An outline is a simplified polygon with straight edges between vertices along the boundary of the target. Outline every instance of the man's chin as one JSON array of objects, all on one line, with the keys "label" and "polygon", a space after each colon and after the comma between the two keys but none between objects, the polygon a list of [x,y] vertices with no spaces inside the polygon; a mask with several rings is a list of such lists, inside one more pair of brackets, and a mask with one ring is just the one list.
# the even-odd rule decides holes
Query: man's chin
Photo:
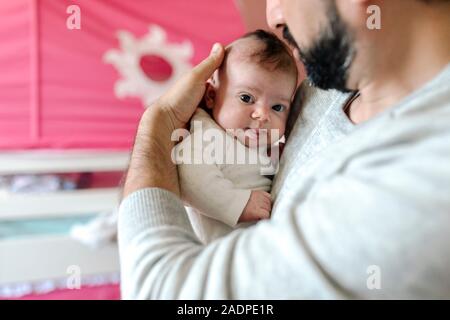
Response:
[{"label": "man's chin", "polygon": [[322,72],[328,68],[325,66],[309,65],[311,64],[304,63],[306,73],[309,84],[320,89],[325,90],[335,90],[339,91],[343,93],[348,93],[354,91],[347,87],[347,76],[344,74],[325,74]]}]

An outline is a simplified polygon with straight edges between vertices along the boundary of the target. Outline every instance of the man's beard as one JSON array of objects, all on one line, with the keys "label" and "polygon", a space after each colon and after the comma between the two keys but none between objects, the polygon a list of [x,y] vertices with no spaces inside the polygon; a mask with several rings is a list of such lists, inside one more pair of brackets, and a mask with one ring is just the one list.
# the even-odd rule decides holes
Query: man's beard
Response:
[{"label": "man's beard", "polygon": [[328,24],[321,32],[319,37],[310,48],[302,49],[298,46],[287,26],[283,31],[283,36],[289,43],[297,48],[306,71],[310,83],[322,89],[336,89],[343,92],[347,92],[352,91],[347,88],[348,73],[355,54],[350,32],[344,22],[339,15],[336,7],[333,3],[329,8],[328,13]]}]

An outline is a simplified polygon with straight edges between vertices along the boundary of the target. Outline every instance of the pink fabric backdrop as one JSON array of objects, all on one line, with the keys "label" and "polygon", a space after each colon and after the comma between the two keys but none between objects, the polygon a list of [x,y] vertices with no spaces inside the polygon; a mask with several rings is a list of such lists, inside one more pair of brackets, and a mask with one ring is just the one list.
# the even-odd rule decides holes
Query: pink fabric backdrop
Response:
[{"label": "pink fabric backdrop", "polygon": [[[188,40],[193,43],[195,52],[191,63],[195,64],[207,55],[212,44],[217,41],[226,43],[244,33],[244,28],[233,0],[135,0],[131,1],[115,0],[0,0],[0,149],[63,148],[125,149],[130,147],[139,117],[144,110],[141,101],[136,98],[117,99],[113,91],[114,85],[120,76],[113,66],[102,61],[104,53],[111,49],[120,49],[116,31],[123,29],[130,32],[138,38],[147,33],[150,24],[157,24],[167,31],[169,41],[176,43]],[[66,21],[70,14],[66,13],[67,7],[74,4],[81,8],[81,30],[69,30],[66,26]]]}]

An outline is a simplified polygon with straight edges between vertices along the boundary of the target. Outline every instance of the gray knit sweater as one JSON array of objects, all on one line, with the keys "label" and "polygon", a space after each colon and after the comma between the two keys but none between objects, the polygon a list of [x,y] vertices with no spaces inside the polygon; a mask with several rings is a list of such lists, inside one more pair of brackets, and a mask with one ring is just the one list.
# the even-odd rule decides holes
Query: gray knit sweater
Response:
[{"label": "gray knit sweater", "polygon": [[302,111],[292,129],[281,160],[281,167],[272,187],[275,201],[271,219],[246,229],[237,230],[205,247],[195,238],[182,203],[173,193],[159,189],[143,189],[128,196],[121,204],[119,222],[119,241],[123,297],[144,299],[165,298],[203,299],[306,298],[450,298],[450,65],[437,77],[390,109],[356,128],[348,120],[341,109],[350,96],[331,91],[326,92],[307,86],[302,86],[296,100],[298,109]]}]

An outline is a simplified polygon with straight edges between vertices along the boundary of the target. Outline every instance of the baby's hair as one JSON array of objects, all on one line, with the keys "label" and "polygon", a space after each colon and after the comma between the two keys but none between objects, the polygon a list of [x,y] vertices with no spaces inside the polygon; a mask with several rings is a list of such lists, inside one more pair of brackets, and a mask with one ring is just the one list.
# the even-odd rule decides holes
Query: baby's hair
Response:
[{"label": "baby's hair", "polygon": [[246,34],[241,38],[252,38],[262,42],[264,47],[250,55],[251,58],[258,58],[261,65],[272,70],[277,70],[297,73],[295,60],[290,50],[285,43],[278,38],[274,33],[259,29],[257,30]]}]

